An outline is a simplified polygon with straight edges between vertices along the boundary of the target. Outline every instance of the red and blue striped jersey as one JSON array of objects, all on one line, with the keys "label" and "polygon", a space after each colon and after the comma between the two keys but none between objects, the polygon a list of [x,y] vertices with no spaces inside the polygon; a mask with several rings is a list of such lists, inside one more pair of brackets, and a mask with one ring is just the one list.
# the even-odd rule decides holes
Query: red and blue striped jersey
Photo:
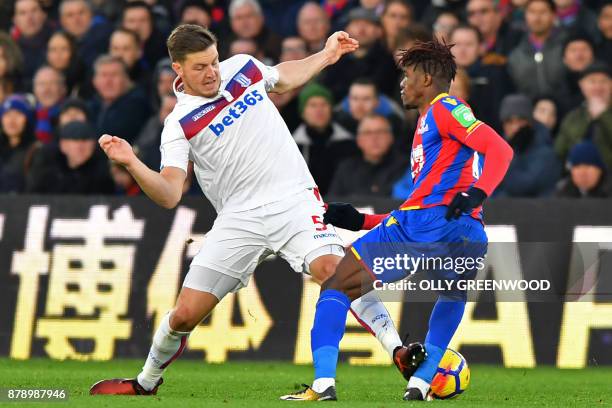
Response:
[{"label": "red and blue striped jersey", "polygon": [[[475,118],[469,105],[456,97],[442,93],[431,102],[429,108],[419,118],[413,141],[411,156],[411,163],[413,187],[408,198],[400,208],[406,210],[424,208],[448,204],[458,192],[467,191],[478,179],[482,171],[484,156],[465,144],[471,133],[484,124]],[[481,219],[482,215],[481,207],[477,207],[471,214],[474,218]]]}]

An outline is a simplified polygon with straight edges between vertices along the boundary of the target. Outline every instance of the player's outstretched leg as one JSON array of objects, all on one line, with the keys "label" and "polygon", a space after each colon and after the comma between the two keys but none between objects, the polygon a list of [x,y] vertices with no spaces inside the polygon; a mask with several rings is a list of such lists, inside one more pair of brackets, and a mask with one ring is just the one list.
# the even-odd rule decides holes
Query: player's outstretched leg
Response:
[{"label": "player's outstretched leg", "polygon": [[[376,292],[372,290],[351,302],[349,310],[363,327],[376,337],[383,347],[389,354],[392,360],[407,382],[425,356],[424,347],[419,343],[413,343],[407,346],[403,345],[394,323],[388,311]],[[323,255],[313,260],[309,266],[310,272],[314,280],[319,283],[324,282],[333,275],[339,262],[342,258],[335,255]]]},{"label": "player's outstretched leg", "polygon": [[315,374],[313,385],[293,394],[282,396],[281,399],[289,401],[313,401],[336,400],[335,379],[339,347],[339,343],[344,334],[347,314],[353,300],[372,289],[372,279],[352,253],[347,253],[337,266],[335,274],[323,283],[321,293],[317,304],[313,328],[311,332],[311,344]]},{"label": "player's outstretched leg", "polygon": [[[102,380],[93,385],[90,390],[91,395],[105,394],[110,395],[154,395],[163,381],[162,376],[165,369],[182,353],[186,346],[187,339],[190,333],[213,309],[222,297],[235,287],[240,281],[236,279],[211,270],[206,270],[204,275],[201,270],[197,275],[199,277],[204,276],[214,282],[209,285],[211,292],[183,287],[179,295],[175,308],[163,318],[161,324],[154,334],[153,342],[146,361],[140,374],[135,378]],[[187,283],[193,271],[193,266],[185,280]]]},{"label": "player's outstretched leg", "polygon": [[418,368],[410,379],[404,396],[404,400],[425,400],[429,392],[431,382],[436,373],[439,364],[453,336],[461,321],[465,308],[465,300],[451,299],[440,295],[433,309],[430,317],[429,328],[425,341],[425,348],[427,352],[427,356],[423,362]]}]

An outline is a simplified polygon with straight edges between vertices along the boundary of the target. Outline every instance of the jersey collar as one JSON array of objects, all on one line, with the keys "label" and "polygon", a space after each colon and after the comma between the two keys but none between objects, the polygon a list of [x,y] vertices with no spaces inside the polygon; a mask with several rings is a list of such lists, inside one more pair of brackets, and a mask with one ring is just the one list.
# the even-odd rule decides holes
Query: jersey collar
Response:
[{"label": "jersey collar", "polygon": [[442,98],[449,96],[449,94],[447,93],[441,93],[435,97],[430,103],[430,105],[432,105],[436,102]]}]

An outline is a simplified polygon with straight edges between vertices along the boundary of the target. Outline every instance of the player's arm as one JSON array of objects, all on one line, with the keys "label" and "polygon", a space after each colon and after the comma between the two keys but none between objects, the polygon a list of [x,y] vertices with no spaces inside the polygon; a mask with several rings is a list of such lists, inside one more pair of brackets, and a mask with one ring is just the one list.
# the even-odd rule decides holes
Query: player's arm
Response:
[{"label": "player's arm", "polygon": [[325,224],[331,224],[337,227],[353,231],[366,230],[371,230],[390,214],[367,214],[361,213],[352,206],[351,204],[339,202],[333,202],[326,205],[326,211],[323,220]]},{"label": "player's arm", "polygon": [[467,114],[465,105],[459,105],[454,109],[458,109],[457,114],[443,107],[438,106],[436,118],[437,123],[441,123],[444,130],[445,136],[453,138],[485,156],[483,169],[479,178],[469,190],[458,193],[449,204],[446,219],[458,218],[462,213],[466,213],[481,205],[486,198],[490,196],[503,179],[508,169],[513,156],[513,150],[503,138],[493,129],[488,125],[475,119],[471,113]]},{"label": "player's arm", "polygon": [[359,45],[357,41],[349,36],[346,32],[338,31],[331,35],[328,39],[323,50],[304,59],[280,63],[276,67],[279,73],[279,80],[271,90],[271,92],[280,93],[286,92],[299,87],[303,85],[320,72],[326,67],[334,64],[345,54],[355,51]]},{"label": "player's arm", "polygon": [[181,199],[184,182],[186,178],[186,173],[183,169],[176,167],[164,167],[159,173],[150,169],[135,155],[131,146],[127,141],[118,137],[105,134],[99,140],[99,144],[109,158],[115,162],[124,166],[134,178],[140,187],[154,202],[163,207],[169,209],[175,207]]}]

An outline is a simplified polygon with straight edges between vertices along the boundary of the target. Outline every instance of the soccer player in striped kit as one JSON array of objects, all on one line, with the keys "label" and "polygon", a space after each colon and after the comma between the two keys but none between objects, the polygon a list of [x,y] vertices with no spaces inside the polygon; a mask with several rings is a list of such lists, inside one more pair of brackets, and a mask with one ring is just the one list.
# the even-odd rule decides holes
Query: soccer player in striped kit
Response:
[{"label": "soccer player in striped kit", "polygon": [[[401,98],[406,109],[418,109],[420,114],[411,152],[413,188],[406,202],[389,214],[367,215],[360,213],[349,204],[331,202],[323,221],[345,229],[370,231],[353,243],[336,269],[335,274],[324,283],[317,306],[311,338],[315,375],[313,385],[302,391],[281,397],[285,400],[318,400],[335,391],[335,377],[339,342],[344,334],[346,314],[351,301],[372,290],[374,282],[392,282],[405,278],[410,271],[397,266],[380,270],[378,260],[405,254],[415,257],[483,258],[486,252],[487,238],[482,220],[482,203],[503,179],[513,155],[511,148],[491,127],[475,118],[469,106],[463,101],[447,94],[456,72],[456,65],[448,45],[435,40],[428,42],[419,42],[413,47],[402,52],[399,64],[405,76],[401,84]],[[466,292],[455,288],[450,291],[441,292],[430,316],[428,332],[424,344],[427,355],[410,378],[404,400],[425,400],[438,365],[463,316],[466,300]],[[476,277],[476,265],[472,268],[441,268],[425,271],[434,279],[454,282]]]}]

